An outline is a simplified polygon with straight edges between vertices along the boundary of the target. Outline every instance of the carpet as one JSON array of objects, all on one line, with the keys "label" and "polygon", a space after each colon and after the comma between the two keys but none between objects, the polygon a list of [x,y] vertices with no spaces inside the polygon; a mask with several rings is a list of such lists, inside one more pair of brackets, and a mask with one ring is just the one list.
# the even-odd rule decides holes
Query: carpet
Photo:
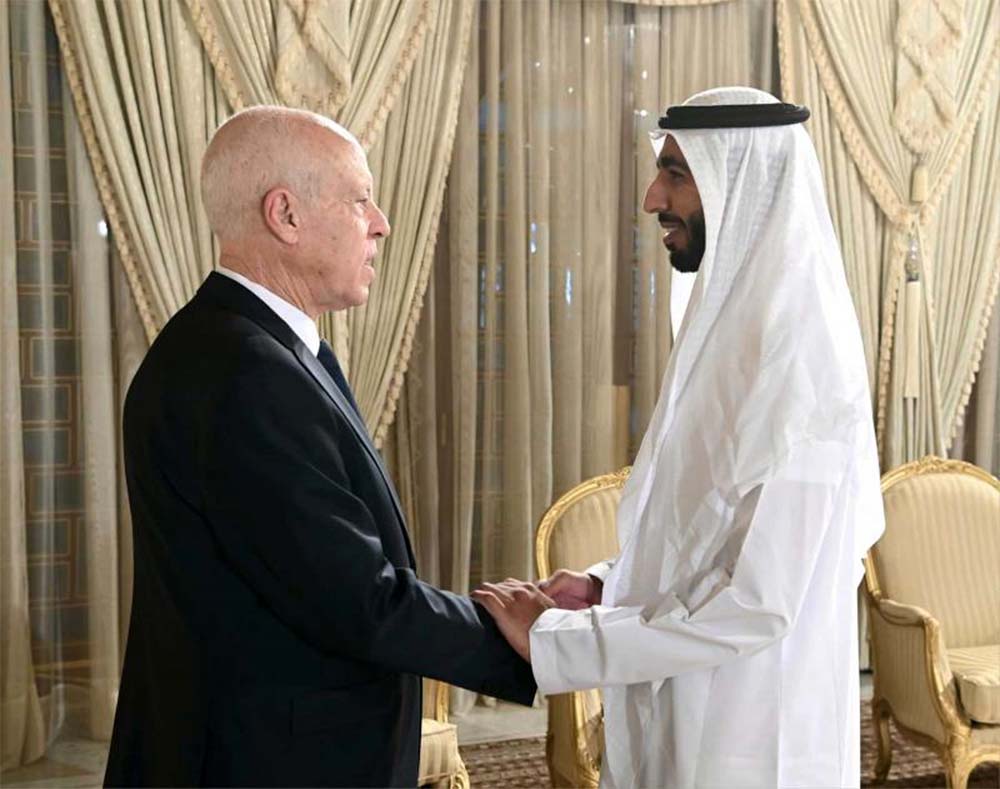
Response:
[{"label": "carpet", "polygon": [[[548,772],[545,760],[545,737],[531,738],[464,746],[460,749],[469,772],[472,789],[535,789],[549,786]],[[893,761],[887,782],[881,786],[887,789],[897,789],[923,787],[945,787],[945,780],[940,761],[934,752],[903,739],[893,726]],[[872,786],[876,747],[869,706],[866,701],[861,716],[862,786]],[[1000,768],[996,765],[981,765],[972,773],[969,783],[970,789],[984,787],[995,789],[1000,785]]]}]

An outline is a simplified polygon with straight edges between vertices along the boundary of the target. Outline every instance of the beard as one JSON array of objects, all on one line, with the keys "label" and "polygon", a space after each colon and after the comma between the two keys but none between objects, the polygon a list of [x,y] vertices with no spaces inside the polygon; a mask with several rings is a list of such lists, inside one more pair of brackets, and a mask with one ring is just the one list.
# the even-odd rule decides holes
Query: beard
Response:
[{"label": "beard", "polygon": [[706,241],[706,232],[704,215],[703,211],[699,210],[686,219],[685,224],[689,232],[688,244],[682,249],[670,250],[670,262],[672,267],[679,272],[690,273],[698,271],[705,251]]}]

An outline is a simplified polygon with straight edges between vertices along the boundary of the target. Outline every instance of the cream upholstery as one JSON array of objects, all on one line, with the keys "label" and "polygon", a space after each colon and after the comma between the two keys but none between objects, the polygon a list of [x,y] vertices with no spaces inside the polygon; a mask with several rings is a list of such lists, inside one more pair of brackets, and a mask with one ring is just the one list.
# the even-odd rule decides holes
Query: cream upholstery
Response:
[{"label": "cream upholstery", "polygon": [[469,776],[459,752],[456,726],[448,721],[448,687],[445,683],[424,678],[422,727],[418,779],[419,787],[431,786],[437,789],[469,789]]},{"label": "cream upholstery", "polygon": [[[898,723],[910,729],[927,734],[939,742],[947,742],[947,729],[939,714],[937,705],[931,693],[913,690],[926,687],[927,655],[932,648],[940,654],[944,651],[939,634],[929,614],[921,609],[884,600],[882,605],[871,611],[870,621],[872,642],[882,651],[876,668],[881,696],[887,699],[905,699],[905,703],[898,703],[892,708]],[[950,689],[950,675],[946,675],[943,665],[937,681],[940,687]]]},{"label": "cream upholstery", "polygon": [[[617,554],[616,513],[621,491],[630,469],[626,469],[588,480],[569,491],[551,506],[540,522],[536,537],[536,559],[539,578],[545,578],[557,569],[582,570]],[[547,758],[553,787],[594,787],[598,785],[603,738],[603,712],[599,691],[587,691],[549,696],[548,701]]]},{"label": "cream upholstery", "polygon": [[996,580],[1000,559],[1000,481],[970,464],[930,457],[888,472],[882,482],[887,530],[866,559],[866,601],[868,606],[874,671],[873,716],[879,743],[876,781],[886,779],[891,763],[888,719],[893,718],[903,733],[935,749],[942,757],[950,787],[965,787],[969,771],[981,761],[1000,761],[1000,606],[1000,585]]},{"label": "cream upholstery", "polygon": [[887,597],[930,611],[941,626],[944,639],[950,649],[1000,643],[1000,526],[997,491],[976,477],[957,473],[926,474],[897,483],[884,492],[886,519],[891,525],[902,524],[902,528],[888,528],[875,553],[880,582]]},{"label": "cream upholstery", "polygon": [[581,570],[617,554],[617,541],[615,521],[620,491],[619,487],[605,487],[598,489],[588,489],[587,493],[561,512],[557,526],[553,528],[549,537],[548,552],[552,571],[563,568]]},{"label": "cream upholstery", "polygon": [[1000,727],[996,726],[982,725],[973,723],[972,728],[971,742],[975,746],[991,746],[995,748],[1000,747]]},{"label": "cream upholstery", "polygon": [[418,786],[439,785],[452,786],[451,780],[457,773],[457,766],[459,762],[457,736],[455,724],[444,723],[428,718],[423,718],[422,723]]},{"label": "cream upholstery", "polygon": [[962,706],[972,720],[981,724],[1000,724],[1000,643],[987,646],[948,650],[947,654],[949,666],[955,678]]}]

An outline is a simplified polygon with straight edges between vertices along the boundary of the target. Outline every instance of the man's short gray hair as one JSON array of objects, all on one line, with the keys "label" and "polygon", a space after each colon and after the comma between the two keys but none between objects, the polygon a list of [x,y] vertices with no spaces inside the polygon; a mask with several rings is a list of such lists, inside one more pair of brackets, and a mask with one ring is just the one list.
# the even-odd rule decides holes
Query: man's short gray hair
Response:
[{"label": "man's short gray hair", "polygon": [[308,130],[322,127],[357,145],[350,133],[326,117],[306,111],[276,106],[261,105],[248,108],[234,114],[215,131],[202,160],[200,184],[203,203],[211,228],[221,240],[237,237],[252,229],[254,218],[259,217],[262,198],[273,188],[283,185],[303,200],[313,200],[330,173],[313,135],[308,134]]}]

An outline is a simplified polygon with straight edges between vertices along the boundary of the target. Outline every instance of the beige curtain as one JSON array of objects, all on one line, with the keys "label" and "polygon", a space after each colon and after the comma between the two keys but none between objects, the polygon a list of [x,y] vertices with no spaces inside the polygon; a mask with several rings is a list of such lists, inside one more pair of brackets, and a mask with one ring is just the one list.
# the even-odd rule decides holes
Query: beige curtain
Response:
[{"label": "beige curtain", "polygon": [[546,506],[579,480],[625,465],[640,440],[655,401],[670,345],[670,270],[653,220],[641,213],[642,195],[655,170],[648,135],[664,106],[711,85],[740,83],[775,89],[773,19],[770,0],[655,9],[616,2],[551,1],[534,3],[484,2],[466,66],[455,147],[433,277],[397,419],[387,448],[415,531],[422,575],[460,592],[485,579],[533,576],[533,530]]},{"label": "beige curtain", "polygon": [[367,150],[374,145],[419,53],[423,50],[428,32],[438,21],[432,0],[375,0],[363,3],[269,0],[237,4],[223,0],[186,0],[192,19],[231,105],[235,108],[266,102],[302,107],[334,117],[353,130]]},{"label": "beige curtain", "polygon": [[336,349],[378,445],[391,422],[428,276],[453,134],[473,0],[437,5],[427,0],[383,0],[367,3],[265,1],[239,4],[210,0],[162,4],[158,0],[124,3],[52,1],[69,75],[81,113],[120,252],[150,339],[168,317],[190,297],[213,263],[212,240],[199,202],[197,173],[201,154],[214,127],[234,108],[257,103],[286,103],[327,112],[357,132],[369,151],[379,198],[393,225],[393,235],[384,245],[379,283],[367,308],[323,317],[320,327]]},{"label": "beige curtain", "polygon": [[1000,477],[1000,307],[995,303],[987,344],[982,359],[978,378],[976,395],[970,408],[974,418],[970,425],[974,436],[972,451],[967,457],[978,465],[991,471],[994,476]]},{"label": "beige curtain", "polygon": [[127,624],[131,561],[118,435],[124,388],[134,369],[122,352],[123,343],[145,347],[145,336],[126,286],[113,282],[122,269],[111,261],[105,218],[68,91],[62,83],[54,34],[42,0],[20,0],[2,7],[3,137],[15,177],[0,184],[0,219],[10,231],[4,233],[3,413],[4,421],[3,495],[3,768],[34,761],[63,732],[103,739],[110,735]]},{"label": "beige curtain", "polygon": [[[452,384],[450,396],[460,398],[464,433],[444,436],[442,446],[459,454],[447,459],[453,470],[474,452],[478,481],[470,499],[467,475],[460,497],[465,506],[453,539],[469,549],[451,568],[455,580],[532,576],[532,527],[554,496],[587,475],[599,473],[624,461],[615,455],[615,398],[612,357],[615,260],[619,220],[615,207],[619,191],[623,80],[626,36],[623,5],[602,3],[483,3],[473,79],[467,76],[445,244],[462,256],[442,258],[436,282],[452,281],[460,290],[435,292],[434,314],[440,327],[435,340],[449,333],[458,368],[450,370],[450,360],[439,359]],[[450,399],[428,405],[427,416],[451,414]],[[438,483],[425,476],[415,487],[420,492]],[[470,372],[480,380],[475,390],[469,390]],[[447,489],[439,495],[453,500],[456,494]],[[460,327],[452,333],[443,323]]]},{"label": "beige curtain", "polygon": [[[376,178],[379,202],[392,223],[392,234],[385,240],[378,264],[378,279],[367,304],[346,315],[346,341],[338,344],[338,353],[343,357],[361,409],[373,433],[376,446],[381,446],[392,424],[430,274],[455,134],[462,81],[474,11],[474,0],[457,0],[436,6],[437,11],[426,40],[381,132],[369,151],[369,159]],[[326,333],[334,338],[332,316],[327,316]]]},{"label": "beige curtain", "polygon": [[[80,548],[86,567],[87,625],[87,731],[93,738],[104,739],[111,736],[121,666],[123,661],[131,593],[131,551],[123,555],[119,549],[122,530],[130,530],[130,522],[119,509],[120,496],[124,493],[124,476],[119,466],[120,404],[116,359],[116,312],[120,314],[118,323],[135,333],[140,327],[129,297],[117,303],[113,296],[112,281],[114,274],[103,212],[78,123],[70,110],[66,117],[66,158],[68,189],[74,207],[70,215],[70,236],[73,246],[74,273],[72,300],[78,338],[80,417],[77,427],[83,487]],[[72,100],[67,89],[63,96],[63,108],[71,110]]]},{"label": "beige curtain", "polygon": [[690,7],[732,2],[734,0],[615,0],[618,2],[626,3],[630,5],[641,6],[662,7],[666,7],[670,6],[675,7],[685,6]]},{"label": "beige curtain", "polygon": [[809,0],[778,0],[783,92],[788,100],[807,103],[815,112],[810,127],[819,155],[868,352],[883,463],[887,468],[929,452],[943,454],[960,426],[985,339],[988,319],[1000,277],[1000,217],[994,209],[1000,196],[1000,155],[997,138],[1000,103],[996,75],[1000,69],[1000,6],[989,0],[910,0],[906,3],[860,0],[824,4]]},{"label": "beige curtain", "polygon": [[200,41],[181,3],[156,0],[101,2],[94,0],[50,0],[67,81],[72,91],[104,207],[149,340],[178,308],[189,299],[214,263],[213,240],[200,204],[199,183],[200,158],[210,133],[230,112]]},{"label": "beige curtain", "polygon": [[[4,770],[37,759],[44,752],[45,738],[41,707],[32,664],[27,563],[21,388],[20,377],[14,373],[20,369],[20,348],[18,303],[15,182],[13,169],[9,164],[0,169],[0,341],[0,410],[2,414],[2,432],[0,436],[0,618],[0,769]],[[25,7],[6,3],[0,9],[0,113],[0,160],[14,163],[14,123],[13,111],[11,34],[13,22],[22,36],[29,37]],[[32,82],[35,89],[32,98],[37,101],[41,86]],[[31,44],[38,47],[37,35],[32,37]],[[21,97],[27,106],[32,106],[27,97]],[[19,11],[23,18],[11,19]]]},{"label": "beige curtain", "polygon": [[997,416],[1000,411],[1000,302],[995,302],[985,345],[963,424],[949,453],[950,457],[961,458],[977,465],[1000,477],[1000,421]]},{"label": "beige curtain", "polygon": [[[479,75],[480,4],[476,2],[457,120],[458,126],[432,271],[432,281],[415,335],[412,358],[394,422],[383,449],[395,479],[406,512],[422,579],[449,589],[468,591],[469,585],[473,509],[477,476],[478,366],[478,313],[468,305],[478,304],[480,291],[478,259],[478,232],[451,232],[479,210],[479,136],[465,131],[477,127],[479,112]],[[435,363],[439,356],[451,361],[447,366]],[[450,260],[465,261],[466,265],[449,265]]]}]

